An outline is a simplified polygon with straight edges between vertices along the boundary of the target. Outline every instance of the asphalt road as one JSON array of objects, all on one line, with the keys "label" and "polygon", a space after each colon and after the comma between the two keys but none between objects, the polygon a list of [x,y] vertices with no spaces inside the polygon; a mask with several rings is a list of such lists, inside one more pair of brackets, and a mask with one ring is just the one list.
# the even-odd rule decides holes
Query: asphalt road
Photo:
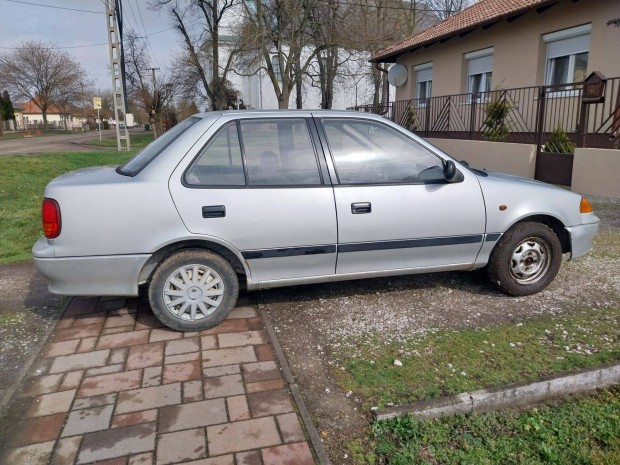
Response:
[{"label": "asphalt road", "polygon": [[[99,133],[96,131],[88,131],[75,134],[63,134],[25,138],[13,139],[4,139],[0,138],[0,155],[15,154],[32,154],[58,152],[102,150],[110,149],[114,150],[114,147],[101,147],[89,145],[88,141],[99,138]],[[110,137],[114,135],[114,130],[102,131],[102,137]]]}]

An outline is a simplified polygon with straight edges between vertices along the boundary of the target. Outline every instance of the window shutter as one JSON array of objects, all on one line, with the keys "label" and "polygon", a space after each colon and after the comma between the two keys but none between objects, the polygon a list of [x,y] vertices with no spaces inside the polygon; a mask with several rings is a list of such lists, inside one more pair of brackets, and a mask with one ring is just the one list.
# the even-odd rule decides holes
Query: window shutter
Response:
[{"label": "window shutter", "polygon": [[417,82],[432,81],[432,68],[427,68],[427,69],[416,71],[416,80]]},{"label": "window shutter", "polygon": [[576,54],[585,52],[589,52],[590,44],[590,34],[586,34],[580,36],[549,42],[547,46],[547,59]]},{"label": "window shutter", "polygon": [[493,54],[481,57],[473,58],[468,60],[468,75],[473,75],[485,73],[492,72],[493,68]]}]

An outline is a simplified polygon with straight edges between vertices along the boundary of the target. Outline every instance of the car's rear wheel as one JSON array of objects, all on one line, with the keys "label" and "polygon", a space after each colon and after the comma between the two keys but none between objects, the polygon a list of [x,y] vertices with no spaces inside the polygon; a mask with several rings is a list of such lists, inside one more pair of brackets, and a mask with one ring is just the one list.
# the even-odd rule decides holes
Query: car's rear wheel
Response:
[{"label": "car's rear wheel", "polygon": [[163,261],[156,270],[152,277],[149,288],[149,299],[153,312],[162,323],[173,329],[183,331],[194,331],[212,328],[225,319],[235,305],[238,296],[239,286],[237,276],[231,265],[222,257],[212,252],[200,249],[189,249],[175,253]]},{"label": "car's rear wheel", "polygon": [[514,226],[504,234],[491,254],[487,268],[488,275],[493,284],[505,293],[515,296],[523,296],[540,292],[550,284],[558,273],[561,264],[562,248],[560,241],[552,229],[541,223],[525,222]]}]

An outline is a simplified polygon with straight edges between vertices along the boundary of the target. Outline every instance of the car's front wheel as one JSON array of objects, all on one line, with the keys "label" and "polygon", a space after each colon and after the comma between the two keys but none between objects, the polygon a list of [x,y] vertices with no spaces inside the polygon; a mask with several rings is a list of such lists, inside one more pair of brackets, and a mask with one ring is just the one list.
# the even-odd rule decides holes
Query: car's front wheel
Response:
[{"label": "car's front wheel", "polygon": [[561,264],[562,248],[560,241],[552,229],[541,223],[525,222],[514,226],[504,234],[492,252],[487,267],[488,276],[495,286],[505,293],[515,296],[523,296],[540,292],[550,284],[558,273]]},{"label": "car's front wheel", "polygon": [[149,287],[149,300],[153,312],[162,323],[173,329],[183,331],[194,331],[212,328],[225,319],[235,305],[239,290],[238,278],[231,265],[221,256],[209,251],[200,249],[188,249],[173,254],[162,262],[153,274]]}]

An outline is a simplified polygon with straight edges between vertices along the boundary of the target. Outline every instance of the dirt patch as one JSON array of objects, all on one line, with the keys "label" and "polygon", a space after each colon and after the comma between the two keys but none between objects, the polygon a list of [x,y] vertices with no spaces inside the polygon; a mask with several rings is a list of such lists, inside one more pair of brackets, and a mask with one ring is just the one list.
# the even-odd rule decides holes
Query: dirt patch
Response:
[{"label": "dirt patch", "polygon": [[480,327],[506,323],[514,323],[543,316],[558,315],[580,308],[602,308],[620,305],[620,254],[616,253],[614,237],[620,232],[620,199],[591,198],[595,211],[602,221],[600,234],[595,243],[593,253],[573,261],[565,261],[556,280],[543,292],[529,297],[511,298],[497,291],[489,284],[484,271],[439,273],[304,286],[263,291],[255,295],[268,305],[268,312],[297,382],[333,462],[340,464],[352,463],[345,446],[356,440],[362,441],[367,437],[370,414],[362,408],[362,400],[340,390],[335,383],[334,371],[344,369],[329,355],[349,338],[360,338],[369,333],[380,334],[383,340],[377,343],[390,343],[413,334],[446,328]]},{"label": "dirt patch", "polygon": [[22,263],[0,266],[0,287],[2,294],[0,301],[0,400],[12,385],[32,353],[37,350],[47,330],[61,312],[65,297],[52,295],[47,290],[47,280],[37,272],[32,262]]}]

